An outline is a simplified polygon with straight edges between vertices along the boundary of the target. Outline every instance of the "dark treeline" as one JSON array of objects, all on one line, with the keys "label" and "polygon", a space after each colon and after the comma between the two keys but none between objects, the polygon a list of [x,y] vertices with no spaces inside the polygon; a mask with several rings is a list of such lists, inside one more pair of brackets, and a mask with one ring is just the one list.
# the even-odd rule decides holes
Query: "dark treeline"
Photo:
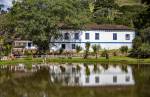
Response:
[{"label": "dark treeline", "polygon": [[137,31],[137,35],[133,42],[133,48],[131,52],[131,56],[136,57],[146,58],[150,57],[150,7],[149,3],[150,4],[149,0],[143,0],[143,3],[147,5],[146,6],[145,10],[141,11],[140,13],[136,15],[136,20],[134,22],[134,26]]}]

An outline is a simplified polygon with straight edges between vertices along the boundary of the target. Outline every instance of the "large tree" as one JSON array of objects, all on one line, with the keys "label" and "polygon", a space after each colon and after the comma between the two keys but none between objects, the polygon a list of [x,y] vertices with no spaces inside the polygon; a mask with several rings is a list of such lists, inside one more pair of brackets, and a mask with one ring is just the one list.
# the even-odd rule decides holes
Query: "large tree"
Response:
[{"label": "large tree", "polygon": [[141,0],[142,3],[145,3],[150,4],[150,0]]},{"label": "large tree", "polygon": [[133,42],[133,48],[130,55],[136,57],[140,57],[144,58],[146,57],[150,57],[149,52],[148,48],[149,49],[150,41],[149,37],[150,39],[150,32],[149,34],[150,30],[150,17],[149,19],[150,15],[150,6],[148,1],[150,0],[142,0],[143,3],[144,1],[145,6],[144,10],[143,10],[135,16],[135,18],[133,22],[136,29],[137,29],[137,33],[138,32],[136,37]]},{"label": "large tree", "polygon": [[116,4],[115,0],[96,0],[94,4],[94,14],[93,12],[94,16],[94,20],[95,22],[100,24],[101,23],[113,23],[116,16],[119,15],[118,8],[119,7],[117,3]]},{"label": "large tree", "polygon": [[143,5],[124,5],[119,8],[119,9],[122,14],[120,15],[121,16],[116,18],[116,23],[118,24],[122,24],[132,27],[134,27],[134,21],[138,20],[136,19],[138,18],[135,18],[138,14],[145,10],[147,8]]},{"label": "large tree", "polygon": [[149,19],[150,15],[150,6],[147,6],[145,10],[144,10],[135,17],[136,18],[134,22],[135,27],[138,29],[143,29],[149,27],[150,27],[150,17]]},{"label": "large tree", "polygon": [[36,0],[24,0],[20,2],[15,2],[13,6],[8,14],[8,20],[12,23],[8,26],[14,29],[10,30],[12,31],[7,31],[11,33],[14,32],[13,34],[22,38],[23,39],[27,39],[31,40],[36,44],[38,45],[39,49],[40,50],[44,51],[49,49],[49,42],[55,39],[59,38],[60,34],[59,31],[59,27],[63,25],[63,26],[67,26],[77,28],[81,27],[86,23],[87,19],[88,21],[85,9],[83,8],[81,3],[80,0]]}]

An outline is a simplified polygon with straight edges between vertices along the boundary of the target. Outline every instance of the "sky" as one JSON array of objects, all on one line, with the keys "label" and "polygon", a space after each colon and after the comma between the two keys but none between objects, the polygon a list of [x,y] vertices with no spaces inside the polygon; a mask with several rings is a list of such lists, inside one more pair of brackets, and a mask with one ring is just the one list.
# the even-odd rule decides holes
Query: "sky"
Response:
[{"label": "sky", "polygon": [[4,4],[5,8],[3,9],[6,9],[12,5],[12,1],[14,0],[0,0],[0,4]]}]

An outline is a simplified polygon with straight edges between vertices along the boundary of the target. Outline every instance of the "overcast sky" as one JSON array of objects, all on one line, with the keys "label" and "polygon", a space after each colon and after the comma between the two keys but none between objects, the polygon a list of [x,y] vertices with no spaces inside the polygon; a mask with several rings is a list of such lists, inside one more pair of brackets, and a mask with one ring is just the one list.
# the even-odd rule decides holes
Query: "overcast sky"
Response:
[{"label": "overcast sky", "polygon": [[0,4],[4,4],[5,8],[6,10],[6,8],[11,6],[12,5],[12,1],[14,0],[0,0]]}]

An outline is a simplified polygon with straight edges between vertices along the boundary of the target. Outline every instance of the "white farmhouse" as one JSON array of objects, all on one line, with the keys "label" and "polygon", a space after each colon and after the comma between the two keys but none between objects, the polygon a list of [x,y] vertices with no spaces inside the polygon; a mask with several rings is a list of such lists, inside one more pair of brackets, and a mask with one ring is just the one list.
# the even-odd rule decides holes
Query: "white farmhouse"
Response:
[{"label": "white farmhouse", "polygon": [[14,40],[13,45],[13,51],[17,51],[30,50],[36,50],[37,48],[37,46],[32,44],[34,43],[33,42],[28,40]]},{"label": "white farmhouse", "polygon": [[90,46],[97,44],[95,45],[100,45],[102,49],[118,49],[122,46],[128,46],[128,48],[131,48],[132,46],[132,42],[135,37],[135,31],[133,29],[126,26],[120,25],[99,25],[93,24],[91,25],[87,25],[86,24],[85,29],[81,30],[77,30],[65,28],[64,27],[61,31],[63,37],[57,40],[52,41],[50,44],[55,44],[55,46],[49,46],[52,48],[50,49],[55,51],[60,49],[61,48],[65,50],[71,51],[75,49],[77,45],[81,46],[83,49],[84,51],[86,43],[88,42],[92,45]]}]

